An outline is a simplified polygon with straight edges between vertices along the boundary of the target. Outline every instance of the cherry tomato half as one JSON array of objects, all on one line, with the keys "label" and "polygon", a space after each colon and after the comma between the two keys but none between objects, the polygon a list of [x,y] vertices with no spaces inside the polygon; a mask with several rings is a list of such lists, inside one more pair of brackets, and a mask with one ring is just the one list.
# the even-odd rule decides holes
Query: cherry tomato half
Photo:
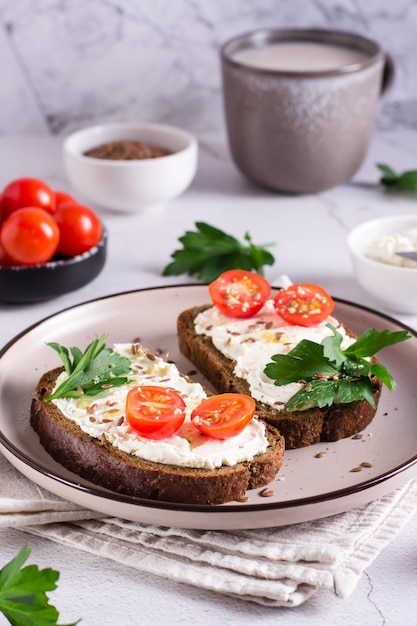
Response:
[{"label": "cherry tomato half", "polygon": [[55,195],[51,188],[44,182],[38,179],[32,178],[21,178],[13,181],[8,184],[3,191],[2,206],[2,216],[4,221],[12,212],[21,208],[30,207],[36,207],[41,208],[51,214],[55,212]]},{"label": "cherry tomato half", "polygon": [[209,294],[215,306],[226,316],[240,318],[247,318],[251,317],[261,309],[270,295],[271,287],[267,280],[258,274],[242,270],[228,270],[222,274],[214,281],[209,286]]},{"label": "cherry tomato half", "polygon": [[133,388],[128,392],[126,402],[126,418],[130,426],[141,436],[146,438],[158,440],[169,437],[175,433],[180,427],[184,421],[185,417],[185,402],[179,394],[169,388],[158,386],[139,386]]},{"label": "cherry tomato half", "polygon": [[18,265],[32,265],[45,263],[51,259],[57,250],[59,238],[59,229],[53,217],[42,209],[35,207],[27,207],[15,211],[9,215],[3,223],[0,233],[0,242],[7,256]]},{"label": "cherry tomato half", "polygon": [[255,401],[249,396],[243,394],[231,393],[227,393],[210,396],[194,409],[191,415],[191,419],[195,427],[204,435],[217,439],[227,439],[239,434],[249,422],[252,418],[255,412]]},{"label": "cherry tomato half", "polygon": [[61,204],[70,203],[68,202],[74,203],[76,202],[75,198],[66,192],[65,192],[57,190],[55,192],[55,203],[56,207],[60,206]]},{"label": "cherry tomato half", "polygon": [[279,316],[283,318],[287,323],[306,327],[316,325],[325,320],[333,311],[334,307],[334,303],[330,295],[322,287],[312,284],[294,284],[278,292],[274,299],[274,307]]},{"label": "cherry tomato half", "polygon": [[83,253],[99,243],[102,233],[102,228],[101,221],[93,210],[86,206],[73,202],[63,204],[57,207],[54,216],[59,228],[60,236],[58,251],[63,255],[72,257]]}]

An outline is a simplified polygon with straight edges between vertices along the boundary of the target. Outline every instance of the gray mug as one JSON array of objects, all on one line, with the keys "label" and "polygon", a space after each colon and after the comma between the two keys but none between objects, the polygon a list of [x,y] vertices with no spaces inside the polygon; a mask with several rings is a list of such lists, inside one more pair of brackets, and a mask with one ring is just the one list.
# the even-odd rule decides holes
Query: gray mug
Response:
[{"label": "gray mug", "polygon": [[[345,182],[351,178],[363,162],[372,136],[377,105],[380,96],[392,81],[393,67],[391,59],[376,42],[356,34],[337,31],[314,29],[273,29],[252,32],[235,37],[221,47],[221,58],[226,125],[231,154],[239,170],[255,183],[285,193],[315,193]],[[255,58],[266,51],[279,54],[278,67]],[[305,50],[304,60],[299,56]],[[312,58],[318,52],[317,62]]]}]

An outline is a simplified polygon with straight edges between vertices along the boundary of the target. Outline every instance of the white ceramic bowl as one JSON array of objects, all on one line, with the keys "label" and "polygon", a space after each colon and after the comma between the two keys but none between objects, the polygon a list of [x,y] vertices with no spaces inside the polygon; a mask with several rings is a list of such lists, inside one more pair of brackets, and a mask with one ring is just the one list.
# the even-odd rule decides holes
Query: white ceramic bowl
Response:
[{"label": "white ceramic bowl", "polygon": [[[175,198],[185,191],[192,181],[196,173],[198,146],[194,136],[180,128],[164,125],[129,122],[103,124],[86,128],[69,135],[63,142],[63,157],[68,178],[74,188],[90,202],[112,210],[128,212],[137,212],[166,203]],[[85,152],[92,148],[117,140],[130,140],[144,142],[168,150],[171,154],[156,158],[132,160],[110,160],[85,156]]]},{"label": "white ceramic bowl", "polygon": [[385,235],[391,235],[406,231],[412,228],[417,228],[417,215],[402,215],[377,219],[360,224],[349,233],[347,242],[357,280],[364,290],[373,296],[390,311],[406,314],[417,314],[417,268],[395,266],[370,259],[365,256],[365,251],[371,242],[379,239]]}]

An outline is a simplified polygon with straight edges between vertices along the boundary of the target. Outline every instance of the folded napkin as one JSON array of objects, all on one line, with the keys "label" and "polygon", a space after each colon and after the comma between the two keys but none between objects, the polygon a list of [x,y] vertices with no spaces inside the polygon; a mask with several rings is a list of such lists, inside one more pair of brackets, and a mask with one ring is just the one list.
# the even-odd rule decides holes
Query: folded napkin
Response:
[{"label": "folded napkin", "polygon": [[127,521],[87,510],[65,501],[42,489],[23,476],[0,455],[0,527],[19,528],[33,534],[119,562],[145,572],[265,605],[294,607],[300,605],[319,589],[329,589],[341,597],[347,597],[353,592],[364,570],[396,535],[417,510],[417,478],[392,493],[365,506],[320,520],[277,528],[234,531],[207,531],[167,528]]}]

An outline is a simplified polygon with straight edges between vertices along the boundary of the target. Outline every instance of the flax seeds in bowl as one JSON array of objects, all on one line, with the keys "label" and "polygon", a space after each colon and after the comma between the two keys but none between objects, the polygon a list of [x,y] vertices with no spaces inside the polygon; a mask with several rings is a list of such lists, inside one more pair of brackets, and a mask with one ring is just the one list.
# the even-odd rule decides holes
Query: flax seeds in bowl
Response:
[{"label": "flax seeds in bowl", "polygon": [[165,207],[187,189],[195,176],[197,166],[198,146],[196,138],[188,132],[180,128],[161,124],[130,122],[119,122],[98,125],[82,129],[71,134],[63,141],[63,155],[65,168],[69,181],[79,194],[96,207],[117,211],[137,213],[158,207]]},{"label": "flax seeds in bowl", "polygon": [[84,152],[85,156],[102,159],[113,160],[134,160],[158,158],[172,154],[172,152],[154,145],[140,141],[135,141],[128,139],[120,140],[101,144]]}]

